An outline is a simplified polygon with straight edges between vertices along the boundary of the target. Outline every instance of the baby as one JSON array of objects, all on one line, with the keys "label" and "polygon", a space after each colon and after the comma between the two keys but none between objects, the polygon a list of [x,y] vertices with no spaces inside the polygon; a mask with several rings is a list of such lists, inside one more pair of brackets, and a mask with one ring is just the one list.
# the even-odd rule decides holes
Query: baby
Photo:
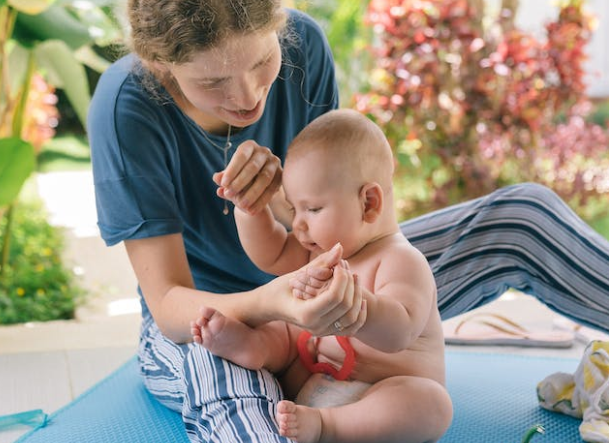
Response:
[{"label": "baby", "polygon": [[280,434],[300,442],[430,442],[438,440],[446,431],[452,418],[452,405],[445,387],[444,344],[434,279],[426,259],[400,232],[393,204],[392,178],[394,165],[391,149],[381,129],[357,111],[337,110],[323,115],[308,125],[291,143],[284,166],[283,190],[293,216],[290,231],[275,219],[269,207],[256,214],[249,214],[236,207],[235,216],[241,242],[249,257],[262,270],[277,275],[295,271],[325,251],[334,251],[326,268],[311,268],[292,279],[296,303],[308,303],[341,273],[351,276],[347,281],[361,298],[361,309],[357,318],[342,317],[334,323],[335,336],[315,337],[293,325],[276,321],[253,329],[210,308],[203,308],[201,317],[192,324],[193,339],[215,354],[251,369],[268,369],[279,376],[287,398],[293,399],[314,372],[330,373],[351,391],[349,385],[357,386],[355,396],[348,403],[325,407],[312,407],[285,400],[278,403],[276,416]]}]

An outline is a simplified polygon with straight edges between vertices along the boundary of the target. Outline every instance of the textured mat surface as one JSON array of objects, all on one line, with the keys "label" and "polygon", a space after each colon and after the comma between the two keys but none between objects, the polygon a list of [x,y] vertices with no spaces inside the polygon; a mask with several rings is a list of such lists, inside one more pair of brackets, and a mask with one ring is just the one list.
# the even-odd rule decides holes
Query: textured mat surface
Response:
[{"label": "textured mat surface", "polygon": [[46,426],[35,430],[18,439],[16,443],[128,443],[188,443],[180,415],[164,407],[149,394],[142,383],[137,365],[137,360],[133,358],[123,366],[66,406],[50,416]]},{"label": "textured mat surface", "polygon": [[452,425],[440,443],[520,443],[527,430],[538,423],[545,427],[545,435],[540,435],[533,438],[533,443],[577,443],[582,441],[578,429],[580,420],[542,409],[538,405],[535,388],[538,382],[550,374],[556,372],[574,373],[579,361],[575,359],[549,358],[539,358],[517,355],[450,352],[447,356],[447,385],[454,404],[454,416]]},{"label": "textured mat surface", "polygon": [[[536,424],[543,424],[547,434],[535,437],[532,443],[581,443],[578,430],[579,420],[543,410],[537,404],[535,389],[536,383],[551,373],[559,371],[573,372],[579,363],[576,359],[536,358],[516,355],[449,352],[447,356],[447,372],[448,388],[453,399],[455,412],[453,424],[440,443],[520,443],[527,429]],[[179,415],[166,409],[148,394],[139,378],[136,360],[132,360],[68,405],[51,416],[46,426],[23,436],[16,443],[188,443]]]}]

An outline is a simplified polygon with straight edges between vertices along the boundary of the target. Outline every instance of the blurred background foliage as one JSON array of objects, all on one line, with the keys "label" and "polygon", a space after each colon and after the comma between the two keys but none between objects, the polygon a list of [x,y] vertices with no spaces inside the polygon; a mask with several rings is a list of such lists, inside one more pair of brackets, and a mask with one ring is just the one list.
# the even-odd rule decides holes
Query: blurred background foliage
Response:
[{"label": "blurred background foliage", "polygon": [[410,0],[294,0],[292,5],[309,13],[324,27],[335,56],[343,106],[354,107],[375,120],[387,135],[398,161],[395,179],[396,203],[402,220],[485,194],[502,186],[531,180],[547,185],[563,197],[578,214],[609,239],[609,101],[592,102],[586,95],[585,73],[586,49],[595,23],[583,0],[560,0],[556,19],[544,24],[545,36],[540,38],[518,28],[515,21],[519,0],[502,0],[494,10],[483,0],[414,1]]},{"label": "blurred background foliage", "polygon": [[586,96],[584,77],[585,48],[591,37],[593,20],[584,11],[582,0],[563,1],[556,19],[545,24],[545,38],[539,39],[517,28],[515,21],[518,1],[504,0],[499,11],[493,16],[486,13],[484,1],[447,0],[440,2],[422,2],[371,0],[366,16],[367,23],[375,29],[375,44],[371,47],[375,64],[370,73],[366,90],[356,95],[356,108],[374,118],[386,131],[394,147],[399,163],[397,179],[399,192],[398,205],[404,216],[422,213],[485,194],[501,186],[527,181],[542,183],[552,188],[589,222],[599,221],[607,217],[609,206],[609,137],[606,122],[599,124],[590,118],[595,107]]},{"label": "blurred background foliage", "polygon": [[50,141],[54,139],[64,109],[70,109],[65,114],[80,140],[84,140],[87,111],[91,95],[90,72],[102,72],[111,62],[99,54],[99,48],[107,47],[120,38],[120,31],[113,19],[110,0],[0,0],[0,324],[32,320],[46,320],[72,317],[75,308],[82,300],[82,291],[73,275],[60,260],[63,244],[60,231],[49,225],[42,205],[34,199],[20,201],[19,196],[24,185],[38,168],[42,154]]},{"label": "blurred background foliage", "polygon": [[[335,57],[342,107],[356,108],[377,122],[386,133],[397,159],[395,182],[397,206],[401,220],[481,195],[505,185],[526,181],[545,183],[563,197],[578,214],[609,239],[609,101],[589,101],[584,80],[585,51],[595,22],[585,9],[585,0],[559,0],[559,16],[544,25],[545,35],[542,39],[517,28],[515,21],[519,0],[499,0],[499,7],[492,9],[482,0],[288,0],[283,3],[307,12],[319,22],[326,34]],[[24,183],[36,171],[91,167],[85,125],[88,103],[101,72],[123,53],[120,15],[115,14],[116,0],[0,0],[0,258],[0,309],[23,309],[29,299],[33,314],[42,294],[16,276],[47,275],[49,280],[65,281],[54,291],[79,303],[83,298],[76,282],[59,278],[59,271],[37,257],[38,251],[10,239],[19,232],[48,229],[42,208],[37,203],[21,202],[18,196]],[[61,251],[61,241],[43,247],[43,236],[33,236],[45,250]],[[29,218],[38,222],[38,228],[21,226]],[[62,302],[60,318],[74,306]],[[24,205],[23,216],[15,216],[17,203]],[[35,278],[37,286],[51,285]]]}]

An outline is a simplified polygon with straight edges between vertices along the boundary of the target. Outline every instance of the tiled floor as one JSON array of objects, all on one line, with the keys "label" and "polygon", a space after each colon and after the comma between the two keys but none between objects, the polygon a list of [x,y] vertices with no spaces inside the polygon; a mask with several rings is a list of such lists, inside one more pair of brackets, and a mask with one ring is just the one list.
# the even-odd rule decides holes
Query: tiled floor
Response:
[{"label": "tiled floor", "polygon": [[[135,292],[136,282],[131,272],[123,246],[106,248],[97,236],[92,193],[91,174],[79,172],[39,177],[40,191],[48,205],[54,222],[67,227],[68,245],[65,258],[74,265],[91,295],[91,304],[79,311],[78,320],[0,327],[0,416],[35,409],[42,409],[49,414],[62,407],[113,371],[135,354],[140,320]],[[508,294],[495,302],[485,306],[479,310],[497,312],[516,320],[526,327],[538,329],[550,329],[557,315],[531,297],[515,294]],[[571,349],[551,349],[504,347],[457,347],[463,351],[486,352],[506,352],[537,355],[547,355],[580,358],[584,344],[576,343]],[[11,443],[28,429],[23,428],[0,432],[0,443]],[[70,203],[56,196],[71,195]],[[446,322],[453,325],[461,318],[457,317]]]}]

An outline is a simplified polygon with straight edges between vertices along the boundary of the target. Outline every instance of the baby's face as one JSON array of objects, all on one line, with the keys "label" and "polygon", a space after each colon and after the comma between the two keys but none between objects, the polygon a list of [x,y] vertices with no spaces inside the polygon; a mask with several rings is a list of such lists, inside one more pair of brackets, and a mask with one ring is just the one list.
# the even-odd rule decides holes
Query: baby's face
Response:
[{"label": "baby's face", "polygon": [[363,211],[364,207],[359,195],[360,185],[354,182],[340,167],[329,160],[320,150],[308,153],[293,160],[289,158],[286,162],[283,175],[283,184],[287,199],[293,209],[292,229],[299,242],[310,251],[319,253],[330,250],[338,241],[343,245],[345,259],[361,247],[359,235],[363,224]]}]

